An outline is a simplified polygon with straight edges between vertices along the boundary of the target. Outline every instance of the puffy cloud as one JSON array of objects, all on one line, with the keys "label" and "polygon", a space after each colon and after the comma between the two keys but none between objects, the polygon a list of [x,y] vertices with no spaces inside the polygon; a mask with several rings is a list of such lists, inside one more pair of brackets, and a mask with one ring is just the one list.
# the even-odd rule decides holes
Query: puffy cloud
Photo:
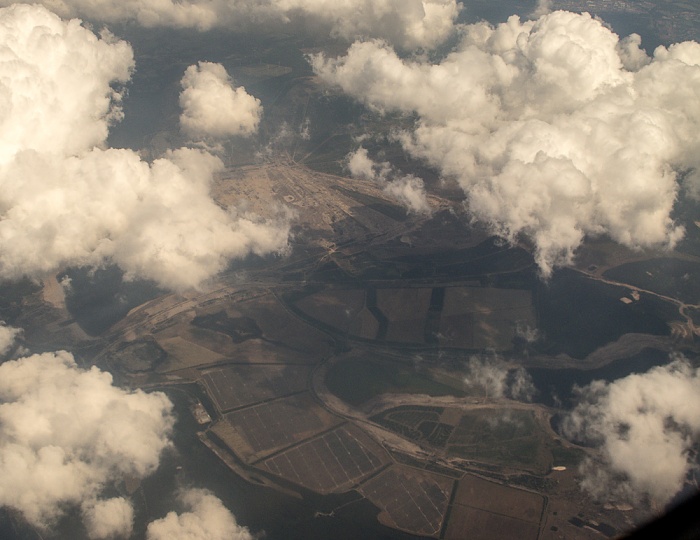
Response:
[{"label": "puffy cloud", "polygon": [[39,6],[16,5],[0,10],[0,92],[4,106],[0,114],[0,278],[16,278],[25,274],[39,276],[67,265],[99,265],[109,260],[119,264],[128,276],[153,279],[163,286],[175,289],[193,288],[223,269],[231,257],[278,252],[286,248],[289,224],[284,216],[269,222],[220,208],[209,196],[209,186],[214,174],[224,167],[219,159],[199,150],[179,149],[149,164],[130,150],[104,149],[109,124],[122,115],[119,106],[121,95],[113,88],[128,79],[134,63],[130,46],[109,36],[97,37],[74,20],[65,22]]},{"label": "puffy cloud", "polygon": [[206,62],[200,62],[187,68],[181,81],[182,89],[179,100],[182,111],[180,122],[182,130],[193,139],[200,140],[210,138],[224,138],[237,135],[250,135],[256,132],[262,113],[262,107],[260,101],[246,92],[244,87],[234,87],[233,82],[221,64]]},{"label": "puffy cloud", "polygon": [[[455,21],[462,6],[454,0],[247,0],[126,0],[118,2],[110,0],[42,0],[41,3],[63,17],[82,17],[93,20],[108,22],[133,21],[145,26],[168,26],[206,30],[213,27],[244,28],[251,24],[286,23],[297,20],[318,22],[333,35],[345,39],[367,36],[384,38],[401,47],[435,47],[455,32]],[[0,0],[0,5],[11,5],[14,0]]]},{"label": "puffy cloud", "polygon": [[513,368],[496,355],[489,357],[471,357],[467,365],[468,374],[464,378],[465,384],[469,387],[482,389],[488,398],[501,398],[506,397],[523,401],[531,401],[536,389],[529,374],[521,367]]},{"label": "puffy cloud", "polygon": [[[221,0],[208,1],[204,0],[193,0],[180,2],[175,0],[125,0],[118,2],[110,0],[44,0],[39,2],[23,2],[41,4],[64,18],[80,17],[98,21],[110,22],[133,21],[146,27],[161,26],[208,29],[224,22],[223,19],[235,24],[237,12],[241,18],[274,17],[275,13],[269,2],[256,3],[243,0],[228,2]],[[8,6],[18,2],[11,0],[1,0],[0,5]]]},{"label": "puffy cloud", "polygon": [[21,333],[21,329],[14,328],[6,325],[0,320],[0,356],[6,354],[11,349],[15,342],[16,337]]},{"label": "puffy cloud", "polygon": [[[170,444],[169,436],[173,426],[172,405],[163,393],[128,392],[113,386],[111,375],[94,367],[88,370],[79,369],[70,353],[64,352],[38,354],[0,364],[0,477],[0,505],[9,506],[21,511],[30,522],[38,526],[46,526],[61,515],[67,507],[82,504],[88,528],[97,538],[104,532],[125,530],[130,516],[126,500],[99,501],[99,497],[105,486],[128,475],[142,477],[151,473],[157,468],[161,451]],[[115,515],[107,516],[108,512],[116,511]]]},{"label": "puffy cloud", "polygon": [[538,18],[551,12],[552,10],[552,6],[553,0],[538,0],[535,8],[531,15],[532,18]]},{"label": "puffy cloud", "polygon": [[689,471],[696,466],[690,448],[700,440],[700,370],[691,366],[685,358],[678,358],[666,366],[656,367],[643,374],[634,374],[610,383],[598,380],[577,391],[580,402],[563,422],[562,431],[569,437],[600,446],[603,456],[601,464],[586,463],[583,487],[600,497],[638,500],[647,494],[659,503],[666,503],[681,490]]},{"label": "puffy cloud", "polygon": [[630,71],[637,71],[651,62],[651,59],[641,47],[641,37],[637,34],[631,34],[620,40],[617,46],[617,51],[624,67]]},{"label": "puffy cloud", "polygon": [[534,343],[539,340],[540,336],[539,330],[535,327],[530,327],[529,325],[518,322],[516,325],[515,333],[517,337],[523,340],[527,343],[530,344]]},{"label": "puffy cloud", "polygon": [[[545,277],[558,265],[568,264],[584,237],[604,234],[629,247],[672,246],[682,237],[684,230],[674,224],[670,216],[679,188],[676,170],[697,170],[700,123],[700,45],[693,42],[658,48],[651,59],[640,48],[638,35],[621,40],[601,22],[587,15],[557,11],[530,22],[514,17],[495,27],[483,23],[467,26],[459,45],[440,62],[400,58],[387,43],[376,41],[355,42],[344,56],[333,60],[318,54],[310,59],[317,75],[376,110],[411,112],[419,116],[415,128],[398,136],[407,151],[439,168],[444,175],[456,178],[465,192],[468,210],[478,219],[490,224],[494,232],[512,241],[523,234],[534,242],[536,259]],[[685,179],[689,189],[700,192],[697,172]]]},{"label": "puffy cloud", "polygon": [[447,39],[455,30],[455,21],[462,6],[454,0],[346,0],[341,1],[325,0],[278,0],[275,4],[286,13],[292,13],[296,10],[322,19],[331,24],[333,34],[346,39],[352,39],[358,37],[381,37],[402,48],[435,47]]},{"label": "puffy cloud", "polygon": [[64,22],[46,10],[31,6],[14,5],[0,11],[0,42],[3,52],[0,58],[0,93],[3,105],[0,117],[0,164],[6,166],[21,152],[49,153],[59,155],[73,155],[104,142],[108,133],[109,124],[121,117],[120,101],[122,95],[111,86],[127,82],[133,68],[133,54],[129,45],[106,34],[100,39],[86,29],[76,20]]},{"label": "puffy cloud", "polygon": [[93,539],[127,538],[131,535],[133,524],[134,511],[130,502],[121,497],[91,502],[83,506],[83,518],[89,537]]},{"label": "puffy cloud", "polygon": [[382,185],[385,193],[399,202],[411,212],[419,214],[430,214],[431,210],[422,180],[412,175],[399,175],[388,162],[376,163],[370,158],[366,149],[361,147],[346,156],[346,164],[351,176],[375,181]]},{"label": "puffy cloud", "polygon": [[387,183],[384,188],[384,192],[396,199],[410,211],[419,214],[428,214],[432,212],[428,202],[423,181],[419,178],[412,175],[407,175],[392,180]]},{"label": "puffy cloud", "polygon": [[163,518],[149,523],[147,530],[147,540],[169,540],[173,538],[195,540],[252,540],[253,537],[247,528],[239,526],[231,513],[216,496],[206,490],[196,489],[189,489],[181,493],[180,498],[182,503],[189,511],[178,514],[174,512],[169,513]]},{"label": "puffy cloud", "polygon": [[352,177],[370,180],[385,180],[387,176],[391,171],[391,165],[387,162],[377,163],[370,158],[368,152],[365,148],[361,147],[346,156],[346,165]]}]

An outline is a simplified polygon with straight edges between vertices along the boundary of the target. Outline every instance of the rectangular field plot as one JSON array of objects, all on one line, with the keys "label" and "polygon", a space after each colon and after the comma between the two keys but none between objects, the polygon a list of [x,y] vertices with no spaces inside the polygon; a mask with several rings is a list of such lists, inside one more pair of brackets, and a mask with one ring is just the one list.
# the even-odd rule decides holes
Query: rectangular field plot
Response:
[{"label": "rectangular field plot", "polygon": [[390,342],[405,343],[425,343],[425,337],[424,339],[426,321],[425,317],[420,318],[397,320],[389,321],[385,340]]},{"label": "rectangular field plot", "polygon": [[377,289],[377,306],[388,319],[388,328],[385,340],[393,342],[423,343],[427,313],[430,303],[432,288],[404,288],[402,289]]},{"label": "rectangular field plot", "polygon": [[345,425],[322,436],[306,442],[283,453],[268,459],[260,466],[275,474],[319,493],[345,492],[362,479],[389,462],[384,450],[360,430],[351,425]]},{"label": "rectangular field plot", "polygon": [[379,331],[380,325],[375,316],[365,307],[357,313],[357,315],[350,321],[349,332],[350,334],[365,339],[376,339]]},{"label": "rectangular field plot", "polygon": [[532,302],[532,294],[530,290],[492,288],[486,287],[446,287],[442,315],[447,316],[458,315],[468,313],[478,313],[485,314],[510,310],[531,310]]},{"label": "rectangular field plot", "polygon": [[406,467],[395,465],[361,487],[359,491],[383,511],[378,517],[382,523],[418,535],[437,537],[440,533],[454,483],[451,479]]},{"label": "rectangular field plot", "polygon": [[445,291],[444,304],[441,314],[440,333],[443,337],[441,341],[442,345],[477,349],[492,348],[499,350],[506,350],[511,348],[517,324],[533,327],[535,322],[531,291],[524,290],[471,287],[447,287]]},{"label": "rectangular field plot", "polygon": [[186,340],[178,336],[165,339],[158,339],[158,344],[167,354],[166,361],[156,370],[159,372],[169,372],[214,363],[223,359],[221,355],[209,349],[192,342]]},{"label": "rectangular field plot", "polygon": [[516,467],[540,473],[546,472],[550,464],[551,456],[544,442],[546,437],[531,411],[510,410],[506,411],[484,410],[465,413],[449,438],[448,455],[506,467]]},{"label": "rectangular field plot", "polygon": [[502,516],[507,516],[520,521],[532,523],[538,525],[540,521],[544,504],[543,496],[531,492],[499,484],[473,476],[467,475],[460,481],[455,498],[454,504],[470,507]]},{"label": "rectangular field plot", "polygon": [[228,413],[223,417],[245,443],[234,450],[240,457],[249,463],[324,431],[341,422],[341,419],[330,414],[315,403],[307,393],[290,397]]},{"label": "rectangular field plot", "polygon": [[544,498],[538,494],[491,482],[474,476],[466,475],[459,483],[453,503],[453,507],[445,536],[446,540],[461,540],[465,538],[472,540],[500,540],[506,538],[515,538],[525,540],[537,540],[544,506]]},{"label": "rectangular field plot", "polygon": [[391,321],[415,318],[418,314],[424,316],[428,310],[432,293],[432,288],[388,288],[386,289],[377,289],[377,306],[387,318]]},{"label": "rectangular field plot", "polygon": [[236,305],[237,309],[242,315],[252,318],[261,330],[265,338],[270,341],[284,344],[284,351],[290,353],[295,351],[313,362],[328,355],[333,349],[332,341],[325,334],[288,313],[286,309],[274,295],[270,294],[245,305]]},{"label": "rectangular field plot", "polygon": [[481,341],[481,337],[475,340],[476,320],[476,314],[460,314],[462,315],[442,316],[440,322],[440,343],[458,348],[475,349],[479,348],[476,344]]},{"label": "rectangular field plot", "polygon": [[365,289],[329,289],[306,297],[296,302],[296,306],[308,315],[343,332],[347,332],[356,314],[360,312],[365,305]]},{"label": "rectangular field plot", "polygon": [[302,366],[268,365],[236,365],[204,370],[202,378],[209,395],[213,400],[221,413],[244,406],[253,404],[273,398],[286,396],[306,389],[309,368]]},{"label": "rectangular field plot", "polygon": [[446,540],[502,540],[507,539],[530,540],[538,540],[539,525],[477,509],[455,505],[452,510],[445,537]]}]

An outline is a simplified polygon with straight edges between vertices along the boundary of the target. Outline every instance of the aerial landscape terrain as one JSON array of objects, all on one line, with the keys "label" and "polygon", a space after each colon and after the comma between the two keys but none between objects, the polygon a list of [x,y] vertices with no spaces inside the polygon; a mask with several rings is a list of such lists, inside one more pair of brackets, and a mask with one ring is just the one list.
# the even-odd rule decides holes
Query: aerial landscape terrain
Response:
[{"label": "aerial landscape terrain", "polygon": [[365,539],[532,540],[620,538],[698,493],[700,425],[700,6],[685,0],[420,1],[346,1],[329,8],[323,1],[48,2],[0,2],[0,420],[0,539]]}]

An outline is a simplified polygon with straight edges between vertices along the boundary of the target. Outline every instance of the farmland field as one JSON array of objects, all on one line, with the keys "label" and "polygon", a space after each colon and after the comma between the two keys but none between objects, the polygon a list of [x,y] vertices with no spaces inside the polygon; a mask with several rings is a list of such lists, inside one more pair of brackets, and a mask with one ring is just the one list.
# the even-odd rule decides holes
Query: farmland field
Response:
[{"label": "farmland field", "polygon": [[417,373],[410,367],[387,361],[373,360],[361,358],[343,360],[331,366],[327,375],[326,383],[330,391],[351,405],[359,405],[383,393],[422,393],[435,396],[450,395],[462,395],[459,391],[429,379]]},{"label": "farmland field", "polygon": [[544,434],[531,411],[510,410],[504,411],[487,410],[465,413],[448,441],[448,454],[466,459],[489,463],[493,465],[517,467],[535,472],[543,473],[547,471],[551,460],[551,455],[546,447]]}]

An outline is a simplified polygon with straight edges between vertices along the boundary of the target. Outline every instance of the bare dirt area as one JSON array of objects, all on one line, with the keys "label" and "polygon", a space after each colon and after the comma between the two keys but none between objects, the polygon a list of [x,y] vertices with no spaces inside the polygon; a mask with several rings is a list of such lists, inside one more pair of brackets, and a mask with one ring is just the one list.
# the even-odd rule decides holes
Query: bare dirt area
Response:
[{"label": "bare dirt area", "polygon": [[[222,175],[213,185],[212,194],[217,201],[226,206],[240,206],[241,201],[246,201],[246,209],[262,216],[268,215],[275,204],[292,209],[296,213],[295,224],[308,241],[317,238],[321,245],[328,247],[332,244],[320,238],[333,238],[333,243],[338,244],[353,240],[390,236],[406,228],[405,211],[394,201],[388,199],[377,183],[360,179],[350,179],[318,172],[290,161],[278,161],[254,166],[243,167]],[[440,199],[431,198],[434,205],[440,207],[449,205]]]},{"label": "bare dirt area", "polygon": [[167,354],[167,359],[157,371],[165,373],[187,368],[216,363],[224,359],[223,356],[207,348],[177,336],[158,339],[158,344]]},{"label": "bare dirt area", "polygon": [[340,423],[341,419],[329,413],[318,405],[307,395],[296,395],[228,413],[224,417],[224,421],[232,427],[244,443],[244,447],[235,448],[236,453],[249,464],[328,429]]},{"label": "bare dirt area", "polygon": [[438,537],[441,531],[450,496],[453,488],[454,480],[441,476],[397,465],[379,475],[362,486],[359,491],[382,510],[379,517],[380,521],[393,527],[424,536]]},{"label": "bare dirt area", "polygon": [[424,342],[423,337],[428,309],[432,292],[432,288],[403,288],[399,289],[378,289],[377,294],[377,308],[388,318],[388,325],[386,337],[386,341],[409,343]]},{"label": "bare dirt area", "polygon": [[541,495],[495,483],[472,475],[467,475],[460,481],[453,504],[470,507],[513,518],[522,521],[539,525],[541,520],[545,502]]},{"label": "bare dirt area", "polygon": [[365,305],[365,291],[361,289],[341,289],[329,288],[320,293],[307,296],[299,300],[295,305],[305,313],[317,319],[323,323],[337,329],[341,332],[349,331],[353,321]]},{"label": "bare dirt area", "polygon": [[449,540],[463,540],[467,537],[471,540],[500,540],[511,538],[522,540],[537,540],[539,532],[537,525],[487,511],[466,507],[453,507],[453,512],[444,539]]},{"label": "bare dirt area", "polygon": [[271,365],[264,365],[231,365],[207,369],[202,372],[201,379],[214,403],[220,413],[243,407],[277,397],[283,397],[306,390],[307,380],[311,368],[303,366]]},{"label": "bare dirt area", "polygon": [[302,444],[266,460],[259,466],[278,476],[299,484],[318,493],[339,493],[347,491],[383,467],[390,463],[385,450],[362,431],[351,424],[347,424],[316,438],[309,439]]},{"label": "bare dirt area", "polygon": [[459,483],[453,503],[452,514],[445,536],[446,539],[455,540],[470,538],[477,540],[500,540],[506,538],[516,538],[526,540],[537,540],[545,503],[544,498],[540,495],[498,484],[467,474]]}]

